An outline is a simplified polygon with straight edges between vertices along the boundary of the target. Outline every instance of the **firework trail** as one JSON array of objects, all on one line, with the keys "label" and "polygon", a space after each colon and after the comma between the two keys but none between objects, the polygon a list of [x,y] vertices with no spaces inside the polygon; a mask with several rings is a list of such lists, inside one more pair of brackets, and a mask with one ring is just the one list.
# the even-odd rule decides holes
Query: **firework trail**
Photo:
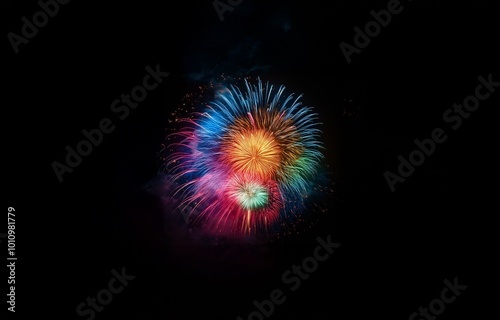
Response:
[{"label": "firework trail", "polygon": [[174,195],[181,199],[179,210],[193,212],[194,222],[200,224],[205,229],[222,235],[246,235],[265,231],[279,224],[281,220],[299,213],[304,206],[304,201],[313,191],[322,156],[317,117],[311,107],[303,106],[300,100],[302,96],[284,95],[285,87],[276,88],[258,79],[256,85],[245,80],[243,91],[238,87],[231,85],[218,92],[214,100],[209,103],[203,113],[195,113],[190,117],[181,120],[185,127],[170,136],[176,141],[168,147],[173,151],[166,159],[165,167],[178,184]]}]

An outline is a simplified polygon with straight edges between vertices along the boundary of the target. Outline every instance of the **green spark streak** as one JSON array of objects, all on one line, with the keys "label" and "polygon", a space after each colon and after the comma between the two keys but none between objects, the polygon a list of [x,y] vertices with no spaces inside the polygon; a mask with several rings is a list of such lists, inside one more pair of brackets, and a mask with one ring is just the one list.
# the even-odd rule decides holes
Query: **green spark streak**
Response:
[{"label": "green spark streak", "polygon": [[267,190],[262,186],[254,182],[247,182],[241,186],[237,192],[237,199],[242,207],[249,210],[253,210],[258,209],[264,207],[268,203],[268,199],[269,195]]}]

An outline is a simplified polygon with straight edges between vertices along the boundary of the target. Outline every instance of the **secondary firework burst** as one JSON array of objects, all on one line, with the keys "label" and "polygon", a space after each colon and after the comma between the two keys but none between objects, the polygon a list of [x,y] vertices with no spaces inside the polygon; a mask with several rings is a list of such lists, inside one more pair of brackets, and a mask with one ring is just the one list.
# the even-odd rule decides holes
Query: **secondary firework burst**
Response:
[{"label": "secondary firework burst", "polygon": [[218,90],[214,99],[206,104],[205,110],[182,119],[183,128],[169,136],[175,142],[168,145],[171,152],[166,158],[165,168],[178,184],[174,195],[180,199],[179,211],[190,211],[194,223],[211,232],[227,235],[243,235],[265,232],[279,225],[282,220],[292,217],[304,208],[305,200],[313,191],[322,157],[318,117],[311,107],[302,105],[302,95],[284,94],[285,86],[275,87],[258,79],[254,84],[245,79],[243,88],[231,84]]}]

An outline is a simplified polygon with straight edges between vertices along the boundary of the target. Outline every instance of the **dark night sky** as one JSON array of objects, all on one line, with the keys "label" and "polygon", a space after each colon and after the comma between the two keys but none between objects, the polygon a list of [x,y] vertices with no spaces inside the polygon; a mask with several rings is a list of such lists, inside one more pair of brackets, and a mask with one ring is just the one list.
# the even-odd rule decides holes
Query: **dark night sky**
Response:
[{"label": "dark night sky", "polygon": [[[443,119],[444,112],[474,93],[480,75],[500,81],[497,14],[491,1],[401,1],[403,8],[348,64],[339,46],[342,41],[353,45],[354,29],[374,20],[369,11],[385,9],[389,1],[333,1],[330,8],[320,1],[244,1],[220,21],[211,1],[168,2],[164,1],[134,1],[115,4],[75,0],[60,6],[59,11],[16,55],[6,35],[3,40],[4,142],[6,205],[17,208],[17,312],[0,319],[24,319],[29,315],[51,314],[51,319],[87,319],[76,314],[76,306],[108,285],[112,270],[124,268],[136,278],[94,319],[235,319],[253,312],[252,300],[267,300],[272,289],[283,289],[288,299],[268,319],[357,319],[368,318],[404,319],[439,296],[445,279],[456,278],[468,287],[437,319],[492,319],[498,312],[498,272],[494,257],[498,255],[496,213],[497,158],[495,138],[498,119],[493,116],[500,92],[493,92],[455,131]],[[164,216],[158,197],[143,191],[143,186],[155,179],[158,168],[158,156],[172,110],[198,85],[221,76],[258,76],[304,96],[304,102],[316,109],[322,123],[325,163],[330,166],[335,187],[326,214],[314,217],[314,223],[297,234],[265,245],[211,242],[183,235],[177,220]],[[111,118],[116,127],[60,184],[50,165],[54,161],[64,161],[66,145],[75,146],[83,138],[81,130],[95,128],[103,118]],[[388,170],[397,174],[399,154],[406,158],[416,147],[413,141],[429,138],[435,128],[443,128],[448,138],[392,193],[383,175]],[[329,236],[341,245],[294,293],[281,280],[281,274],[313,253],[317,237]],[[141,82],[147,65],[171,73],[124,121],[110,110],[111,102]],[[1,1],[2,33],[21,33],[23,15],[30,19],[40,8],[36,1],[17,2]],[[7,288],[5,281],[0,279],[2,294]],[[6,242],[2,240],[2,252],[6,252]]]}]

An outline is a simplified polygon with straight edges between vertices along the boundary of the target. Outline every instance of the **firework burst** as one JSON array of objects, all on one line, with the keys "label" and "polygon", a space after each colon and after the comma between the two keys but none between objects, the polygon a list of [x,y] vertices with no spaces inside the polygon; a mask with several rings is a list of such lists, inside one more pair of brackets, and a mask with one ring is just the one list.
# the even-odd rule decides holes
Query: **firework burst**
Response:
[{"label": "firework burst", "polygon": [[255,85],[246,80],[243,92],[239,87],[231,85],[217,92],[215,99],[208,104],[205,111],[181,120],[184,127],[170,136],[175,142],[168,147],[174,151],[167,156],[165,166],[178,184],[174,194],[181,199],[180,210],[189,210],[193,215],[193,221],[209,231],[226,235],[245,235],[268,230],[279,224],[281,220],[297,214],[304,206],[304,201],[313,190],[322,157],[317,118],[311,107],[303,106],[300,100],[302,96],[284,95],[285,87],[276,88],[258,79]]}]

